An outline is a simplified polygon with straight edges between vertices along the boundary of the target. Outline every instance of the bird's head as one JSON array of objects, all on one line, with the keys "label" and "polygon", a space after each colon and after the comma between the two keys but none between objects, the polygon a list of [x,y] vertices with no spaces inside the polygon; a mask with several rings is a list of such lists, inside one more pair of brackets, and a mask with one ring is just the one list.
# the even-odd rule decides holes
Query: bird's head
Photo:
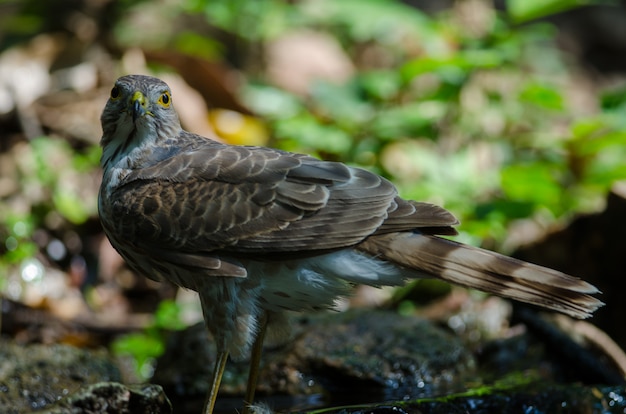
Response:
[{"label": "bird's head", "polygon": [[171,90],[166,83],[157,78],[141,75],[128,75],[118,79],[113,87],[101,117],[103,136],[101,142],[103,149],[103,165],[114,159],[118,159],[136,148],[147,147],[159,140],[165,140],[175,136],[180,132],[181,128],[178,116],[173,106]]}]

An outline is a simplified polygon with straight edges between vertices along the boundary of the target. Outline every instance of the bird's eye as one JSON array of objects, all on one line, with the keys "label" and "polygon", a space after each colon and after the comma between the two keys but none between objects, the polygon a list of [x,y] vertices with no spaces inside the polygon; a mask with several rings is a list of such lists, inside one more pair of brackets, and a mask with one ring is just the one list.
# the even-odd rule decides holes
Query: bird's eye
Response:
[{"label": "bird's eye", "polygon": [[170,106],[171,102],[171,96],[169,92],[165,90],[159,98],[158,103],[162,106],[166,108]]},{"label": "bird's eye", "polygon": [[119,99],[121,95],[120,87],[114,86],[111,91],[110,96],[111,99],[114,100]]}]

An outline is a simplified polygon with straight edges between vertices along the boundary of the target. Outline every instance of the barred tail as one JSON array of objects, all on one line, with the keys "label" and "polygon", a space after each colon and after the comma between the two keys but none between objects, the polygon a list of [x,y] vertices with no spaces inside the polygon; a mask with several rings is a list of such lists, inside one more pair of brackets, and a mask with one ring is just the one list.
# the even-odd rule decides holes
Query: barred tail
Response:
[{"label": "barred tail", "polygon": [[582,280],[554,270],[515,259],[493,252],[444,239],[439,237],[414,233],[393,233],[373,236],[360,244],[358,248],[379,257],[457,285],[480,290],[564,313],[577,318],[587,318],[604,303],[590,295],[600,293],[594,286]]}]

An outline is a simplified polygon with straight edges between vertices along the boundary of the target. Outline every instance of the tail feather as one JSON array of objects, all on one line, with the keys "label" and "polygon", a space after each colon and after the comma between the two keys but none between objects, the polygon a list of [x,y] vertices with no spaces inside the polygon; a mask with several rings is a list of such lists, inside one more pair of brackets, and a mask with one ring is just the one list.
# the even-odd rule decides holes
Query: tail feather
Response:
[{"label": "tail feather", "polygon": [[434,236],[411,233],[395,233],[371,237],[359,245],[359,248],[384,259],[455,284],[484,291],[564,313],[577,318],[587,318],[604,303],[590,295],[599,293],[598,289],[584,281],[555,270],[514,259],[497,253],[462,244]]}]

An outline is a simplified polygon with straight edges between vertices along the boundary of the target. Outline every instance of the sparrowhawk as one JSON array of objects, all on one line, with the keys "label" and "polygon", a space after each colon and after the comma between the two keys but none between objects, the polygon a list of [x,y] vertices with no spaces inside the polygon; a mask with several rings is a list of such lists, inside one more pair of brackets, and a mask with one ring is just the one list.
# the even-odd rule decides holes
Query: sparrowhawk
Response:
[{"label": "sparrowhawk", "polygon": [[332,307],[338,297],[349,294],[355,283],[374,286],[401,285],[406,279],[435,278],[554,310],[579,318],[586,318],[603,303],[590,295],[598,292],[594,286],[560,272],[445,239],[437,235],[454,235],[457,219],[445,209],[432,204],[402,199],[391,182],[366,170],[271,148],[227,145],[183,130],[175,110],[169,85],[155,77],[132,75],[117,79],[102,115],[103,179],[99,195],[99,210],[102,224],[111,243],[134,271],[156,280],[166,280],[199,293],[206,326],[216,340],[218,357],[204,411],[211,414],[227,357],[241,358],[253,353],[246,403],[252,402],[263,337],[266,327],[281,329],[284,311],[309,311]]}]

